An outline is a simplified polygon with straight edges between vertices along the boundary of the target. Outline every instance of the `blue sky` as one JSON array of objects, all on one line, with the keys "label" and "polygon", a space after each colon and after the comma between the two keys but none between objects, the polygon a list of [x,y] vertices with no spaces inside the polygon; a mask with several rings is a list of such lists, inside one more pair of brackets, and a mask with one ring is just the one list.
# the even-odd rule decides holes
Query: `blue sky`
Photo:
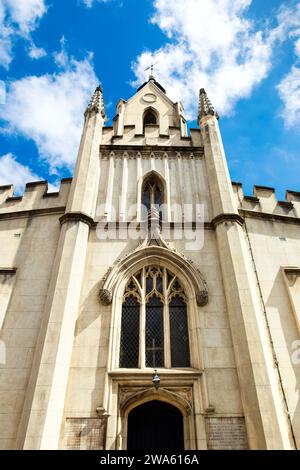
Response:
[{"label": "blue sky", "polygon": [[58,185],[60,179],[72,174],[82,128],[84,110],[97,83],[102,82],[107,114],[111,121],[120,96],[126,100],[147,77],[146,66],[153,61],[159,61],[155,74],[172,100],[182,100],[191,127],[196,127],[199,88],[205,87],[220,116],[220,125],[232,180],[242,182],[246,193],[251,195],[254,184],[276,187],[278,197],[284,199],[285,189],[300,190],[300,1],[259,0],[108,0],[0,0],[0,78],[1,82],[0,109],[0,184],[14,183],[16,192],[20,192],[26,182],[38,179],[49,179],[51,189]]}]

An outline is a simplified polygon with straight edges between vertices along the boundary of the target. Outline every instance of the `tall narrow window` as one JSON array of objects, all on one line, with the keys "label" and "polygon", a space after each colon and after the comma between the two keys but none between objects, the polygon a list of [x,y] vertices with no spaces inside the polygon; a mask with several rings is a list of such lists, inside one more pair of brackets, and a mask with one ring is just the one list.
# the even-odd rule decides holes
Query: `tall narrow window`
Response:
[{"label": "tall narrow window", "polygon": [[136,284],[131,279],[125,291],[124,300],[122,308],[121,334],[120,349],[120,368],[137,368],[139,364],[139,339],[140,317],[140,307],[139,298]]},{"label": "tall narrow window", "polygon": [[150,109],[148,110],[147,110],[144,116],[144,123],[143,121],[144,129],[144,133],[145,131],[145,126],[148,125],[156,125],[157,123],[157,118],[155,112]]},{"label": "tall narrow window", "polygon": [[169,305],[170,326],[171,346],[171,362],[173,367],[188,367],[190,362],[189,351],[189,345],[188,330],[186,305],[185,301],[181,298],[177,297],[172,300]]},{"label": "tall narrow window", "polygon": [[149,301],[146,306],[146,366],[154,368],[157,367],[164,367],[164,339],[163,304],[157,296],[153,296]]},{"label": "tall narrow window", "polygon": [[159,217],[160,223],[163,219],[163,193],[161,187],[155,178],[149,178],[144,185],[142,196],[142,204],[146,209],[148,213],[151,209],[155,208],[159,213]]},{"label": "tall narrow window", "polygon": [[143,196],[143,203],[146,207],[148,211],[153,207],[156,207],[157,210],[159,210],[162,203],[162,192],[160,188],[160,187],[155,179],[151,179],[146,182],[146,183],[144,187]]},{"label": "tall narrow window", "polygon": [[[178,278],[167,269],[157,266],[147,266],[130,279],[125,290],[122,311],[120,355],[120,368],[152,367],[190,367],[190,360],[187,309],[187,302],[184,290]],[[141,325],[145,325],[145,329],[140,336]]]}]

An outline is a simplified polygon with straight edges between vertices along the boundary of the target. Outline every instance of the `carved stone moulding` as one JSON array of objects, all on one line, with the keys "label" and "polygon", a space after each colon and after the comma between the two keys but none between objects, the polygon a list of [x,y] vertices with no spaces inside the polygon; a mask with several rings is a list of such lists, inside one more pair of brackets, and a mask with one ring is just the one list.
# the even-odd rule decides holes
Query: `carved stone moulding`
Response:
[{"label": "carved stone moulding", "polygon": [[[197,304],[202,307],[208,303],[209,298],[207,284],[204,278],[198,269],[187,258],[176,251],[168,249],[167,247],[150,245],[146,246],[143,244],[134,251],[121,260],[118,260],[114,266],[109,271],[102,281],[99,296],[100,301],[105,305],[110,305],[112,301],[114,289],[119,280],[133,274],[135,269],[140,269],[147,260],[147,264],[160,265],[165,265],[173,274],[181,273],[183,278],[186,280],[186,284],[193,288],[194,293]],[[191,291],[189,295],[193,295]]]},{"label": "carved stone moulding", "polygon": [[192,387],[163,387],[156,391],[152,388],[138,387],[119,387],[119,399],[121,415],[122,415],[135,404],[142,403],[152,399],[164,401],[178,406],[189,416],[193,410],[193,400]]}]

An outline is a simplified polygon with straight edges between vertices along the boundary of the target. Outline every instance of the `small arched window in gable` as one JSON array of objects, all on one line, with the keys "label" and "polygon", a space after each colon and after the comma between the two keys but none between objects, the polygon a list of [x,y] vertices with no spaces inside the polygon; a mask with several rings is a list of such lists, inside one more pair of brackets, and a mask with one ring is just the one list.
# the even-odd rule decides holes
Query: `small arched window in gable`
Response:
[{"label": "small arched window in gable", "polygon": [[145,133],[145,126],[148,125],[156,125],[157,123],[157,116],[155,112],[151,109],[149,109],[145,112],[143,122],[143,129]]}]

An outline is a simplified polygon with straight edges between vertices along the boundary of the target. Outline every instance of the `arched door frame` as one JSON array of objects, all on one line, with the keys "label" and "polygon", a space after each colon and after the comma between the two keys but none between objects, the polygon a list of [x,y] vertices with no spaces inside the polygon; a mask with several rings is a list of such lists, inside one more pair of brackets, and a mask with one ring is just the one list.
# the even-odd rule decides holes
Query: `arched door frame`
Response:
[{"label": "arched door frame", "polygon": [[134,409],[146,403],[153,401],[160,401],[174,407],[180,411],[182,415],[183,421],[184,445],[184,449],[187,450],[192,449],[192,439],[195,439],[195,430],[192,410],[190,408],[180,395],[170,393],[170,391],[162,389],[157,391],[155,390],[149,389],[139,393],[138,395],[128,399],[128,401],[120,408],[121,428],[119,434],[120,438],[119,443],[119,450],[127,450],[127,444],[128,422],[129,413]]}]

